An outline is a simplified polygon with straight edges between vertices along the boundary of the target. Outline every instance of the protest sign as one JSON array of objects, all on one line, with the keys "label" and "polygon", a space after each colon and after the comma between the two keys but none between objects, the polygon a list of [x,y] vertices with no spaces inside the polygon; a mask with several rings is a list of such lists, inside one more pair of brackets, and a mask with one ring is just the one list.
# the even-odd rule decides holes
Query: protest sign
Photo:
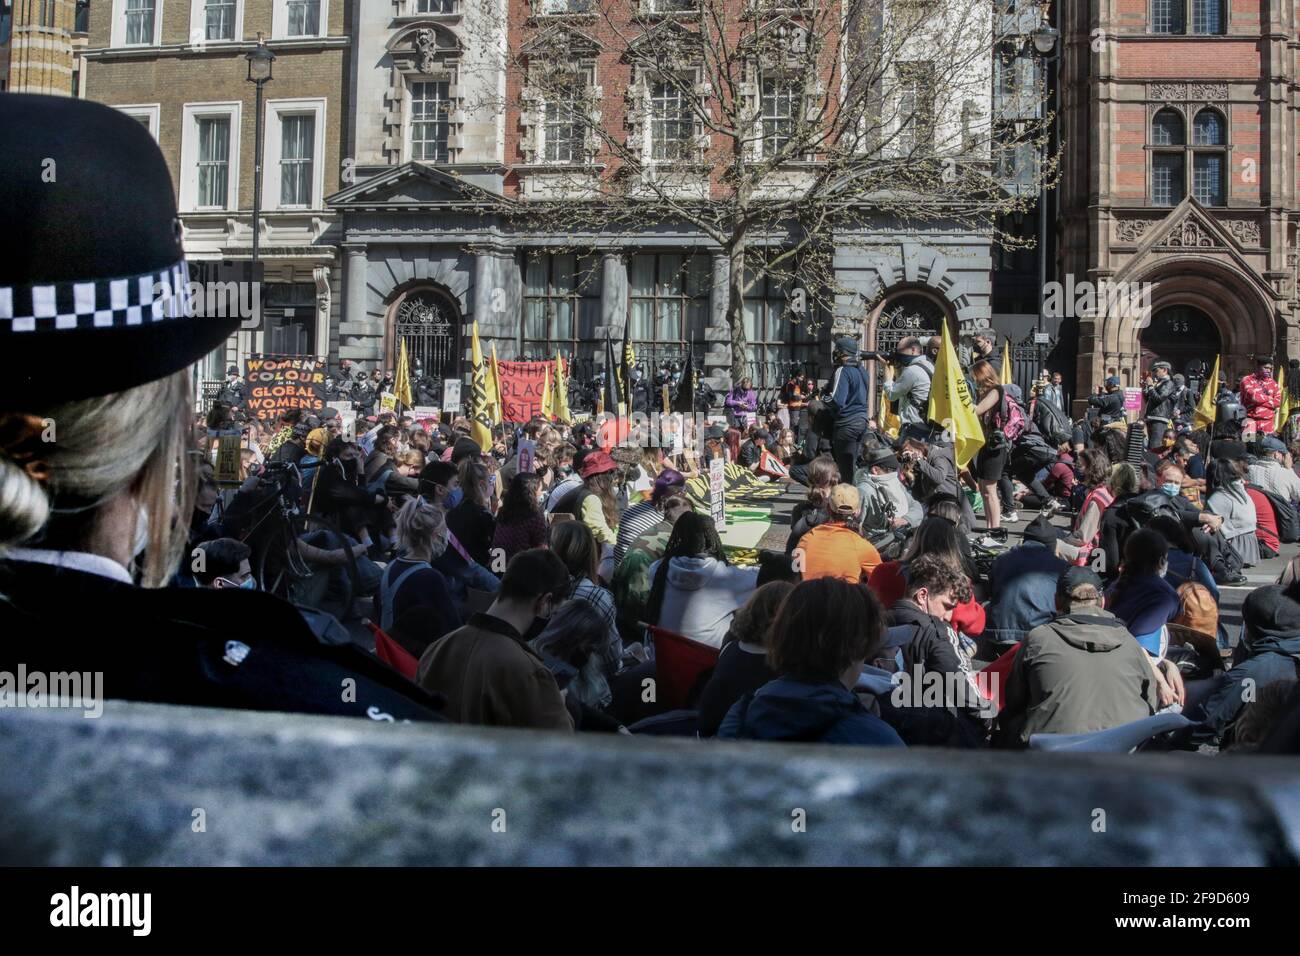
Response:
[{"label": "protest sign", "polygon": [[1129,387],[1124,389],[1124,394],[1125,398],[1124,407],[1125,411],[1136,411],[1142,409],[1142,389],[1134,387]]},{"label": "protest sign", "polygon": [[251,354],[245,360],[245,380],[247,384],[246,409],[261,421],[273,421],[286,410],[299,409],[305,412],[318,412],[325,407],[326,399],[325,385],[326,371],[326,360],[305,356],[290,356]]},{"label": "protest sign", "polygon": [[536,445],[535,441],[527,439],[520,439],[518,443],[517,462],[517,472],[521,474],[532,473],[535,469],[535,461]]},{"label": "protest sign", "polygon": [[383,411],[396,412],[397,398],[396,394],[388,392],[381,393],[380,410]]},{"label": "protest sign", "polygon": [[461,398],[462,380],[450,378],[443,381],[443,397],[442,410],[450,415],[458,414],[461,410]]},{"label": "protest sign", "polygon": [[503,421],[515,423],[525,423],[540,415],[548,371],[553,367],[551,362],[534,362],[502,361],[497,363],[500,384]]},{"label": "protest sign", "polygon": [[710,497],[710,514],[719,533],[726,525],[725,501],[726,482],[725,471],[725,461],[720,457],[714,457],[710,463],[709,479]]},{"label": "protest sign", "polygon": [[214,478],[219,482],[230,483],[237,483],[241,481],[240,473],[241,467],[242,435],[238,432],[222,433],[218,438]]}]

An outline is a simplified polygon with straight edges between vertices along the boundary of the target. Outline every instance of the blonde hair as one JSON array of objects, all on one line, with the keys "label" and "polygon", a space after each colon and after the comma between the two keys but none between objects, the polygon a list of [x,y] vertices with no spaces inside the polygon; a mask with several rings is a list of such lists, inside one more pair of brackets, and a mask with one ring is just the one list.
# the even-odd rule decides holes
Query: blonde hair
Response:
[{"label": "blonde hair", "polygon": [[434,538],[441,535],[442,529],[445,524],[445,514],[442,508],[427,503],[421,496],[417,495],[409,499],[397,513],[395,523],[399,547],[406,551],[431,551]]},{"label": "blonde hair", "polygon": [[0,453],[0,550],[22,544],[46,530],[64,547],[91,538],[100,508],[122,494],[132,495],[148,516],[147,559],[141,574],[145,587],[163,587],[184,555],[195,485],[188,449],[191,443],[190,412],[191,390],[188,370],[121,392],[47,407],[41,413],[53,437],[42,448],[42,458],[49,467],[49,477],[40,483],[8,455]]},{"label": "blonde hair", "polygon": [[1121,462],[1112,466],[1108,477],[1107,484],[1112,493],[1116,497],[1137,492],[1140,479],[1134,466],[1125,462]]}]

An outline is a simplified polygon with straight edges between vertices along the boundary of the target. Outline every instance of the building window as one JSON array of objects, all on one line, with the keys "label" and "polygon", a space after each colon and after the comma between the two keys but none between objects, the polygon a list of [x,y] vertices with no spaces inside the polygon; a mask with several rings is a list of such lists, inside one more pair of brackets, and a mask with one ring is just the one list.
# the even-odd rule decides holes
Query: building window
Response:
[{"label": "building window", "polygon": [[595,256],[580,257],[571,253],[540,253],[527,256],[525,268],[522,353],[525,357],[540,358],[553,357],[557,349],[571,355],[576,353],[580,342],[594,342],[601,309],[601,261]]},{"label": "building window", "polygon": [[701,254],[660,253],[632,255],[629,266],[629,290],[630,296],[629,335],[634,342],[703,346],[709,315],[712,265],[710,256]]},{"label": "building window", "polygon": [[410,84],[411,106],[410,125],[411,159],[436,163],[449,163],[448,145],[450,104],[449,99],[449,81],[418,81]]},{"label": "building window", "polygon": [[650,158],[655,161],[672,162],[691,159],[695,130],[695,117],[690,101],[683,88],[683,80],[658,79],[651,82],[649,99],[650,125]]},{"label": "building window", "polygon": [[419,0],[416,4],[416,13],[433,13],[450,14],[454,12],[455,6],[455,0]]},{"label": "building window", "polygon": [[323,36],[327,32],[329,0],[275,0],[272,22],[272,39],[279,39]]},{"label": "building window", "polygon": [[1198,202],[1208,206],[1221,206],[1226,204],[1227,141],[1225,119],[1217,110],[1203,109],[1194,117],[1190,149],[1187,139],[1184,119],[1178,111],[1166,108],[1159,111],[1152,120],[1151,143],[1155,149],[1152,155],[1152,180],[1151,203],[1156,206],[1173,206],[1181,202],[1188,192],[1187,174],[1191,172],[1191,193]]},{"label": "building window", "polygon": [[546,15],[582,14],[590,12],[591,7],[591,0],[537,0],[534,7],[536,13]]},{"label": "building window", "polygon": [[149,45],[154,43],[155,33],[156,0],[125,0],[125,45]]},{"label": "building window", "polygon": [[312,206],[315,130],[315,115],[300,115],[281,116],[281,186],[280,207],[308,207]]},{"label": "building window", "polygon": [[227,207],[229,192],[230,140],[230,119],[227,115],[198,118],[198,187],[197,204],[199,208],[222,209]]},{"label": "building window", "polygon": [[1151,31],[1156,34],[1187,35],[1189,21],[1192,35],[1221,35],[1226,33],[1227,8],[1225,0],[1151,0]]},{"label": "building window", "polygon": [[906,156],[933,151],[936,131],[935,110],[935,72],[932,64],[925,62],[899,63],[898,72],[898,93],[899,153]]},{"label": "building window", "polygon": [[89,32],[89,0],[77,0],[74,16],[74,33],[81,34],[85,34]]},{"label": "building window", "polygon": [[773,77],[765,77],[761,80],[760,99],[762,137],[760,147],[760,155],[765,158],[774,157],[787,148],[792,137],[797,106],[800,97],[798,87],[792,80]]},{"label": "building window", "polygon": [[312,283],[268,283],[263,286],[261,301],[265,337],[264,352],[277,355],[314,355],[316,351],[316,286]]},{"label": "building window", "polygon": [[585,131],[581,118],[587,86],[585,78],[576,78],[564,89],[559,89],[544,103],[543,114],[541,155],[545,163],[578,163],[584,160]]},{"label": "building window", "polygon": [[235,4],[234,0],[206,0],[205,9],[205,39],[210,40],[234,40]]},{"label": "building window", "polygon": [[53,28],[55,25],[55,11],[56,5],[55,0],[40,0],[40,4],[38,14],[38,25],[48,28]]},{"label": "building window", "polygon": [[[784,383],[793,365],[813,361],[818,343],[808,331],[809,323],[805,320],[796,323],[790,309],[792,282],[756,272],[751,268],[747,270],[746,283],[749,287],[744,299],[744,327],[751,357],[751,377],[756,388],[777,387]],[[788,271],[790,267],[787,263],[781,271]]]},{"label": "building window", "polygon": [[150,104],[152,105],[128,106],[118,106],[117,109],[140,122],[150,133],[157,140],[159,136],[160,104]]}]

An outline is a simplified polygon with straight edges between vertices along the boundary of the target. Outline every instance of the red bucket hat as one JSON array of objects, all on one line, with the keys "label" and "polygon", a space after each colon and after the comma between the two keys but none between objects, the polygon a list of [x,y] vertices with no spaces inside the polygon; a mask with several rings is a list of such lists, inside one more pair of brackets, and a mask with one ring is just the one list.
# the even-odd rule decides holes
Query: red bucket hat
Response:
[{"label": "red bucket hat", "polygon": [[593,451],[584,457],[581,465],[580,476],[584,479],[607,472],[615,470],[617,465],[606,451]]}]

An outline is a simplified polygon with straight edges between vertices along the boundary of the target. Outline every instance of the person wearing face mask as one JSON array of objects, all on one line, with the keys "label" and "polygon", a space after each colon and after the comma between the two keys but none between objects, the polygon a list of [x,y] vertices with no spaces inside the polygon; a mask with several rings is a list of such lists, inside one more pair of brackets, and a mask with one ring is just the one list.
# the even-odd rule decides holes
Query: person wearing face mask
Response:
[{"label": "person wearing face mask", "polygon": [[855,476],[855,483],[862,500],[862,530],[871,534],[897,529],[914,528],[924,519],[924,509],[911,495],[900,479],[900,463],[894,451],[887,446],[880,445],[865,449]]},{"label": "person wearing face mask", "polygon": [[218,589],[227,588],[256,589],[257,583],[252,573],[250,561],[251,549],[241,541],[229,538],[219,538],[207,542],[200,546],[203,557],[201,561],[196,560],[194,576],[199,586]]},{"label": "person wearing face mask", "polygon": [[433,643],[420,658],[417,674],[418,685],[447,699],[446,715],[457,723],[572,731],[575,725],[560,688],[540,655],[528,645],[528,635],[549,615],[570,587],[569,574],[563,562],[549,550],[535,549],[518,553],[509,564],[494,603],[484,612],[475,613],[466,624]]},{"label": "person wearing face mask", "polygon": [[[468,588],[495,593],[501,580],[487,568],[475,561],[465,546],[444,523],[441,532],[441,545],[435,542],[432,564],[443,576],[453,600],[463,609],[468,598]],[[426,465],[420,475],[419,484],[420,498],[428,505],[435,507],[445,515],[452,509],[452,501],[459,490],[460,480],[458,469],[449,462],[433,461]]]},{"label": "person wearing face mask", "polygon": [[1124,554],[1119,576],[1106,593],[1106,606],[1129,630],[1154,659],[1163,659],[1167,647],[1168,635],[1165,625],[1178,614],[1179,600],[1177,592],[1165,579],[1168,566],[1168,545],[1164,537],[1156,531],[1144,528],[1130,534],[1124,545]]}]

